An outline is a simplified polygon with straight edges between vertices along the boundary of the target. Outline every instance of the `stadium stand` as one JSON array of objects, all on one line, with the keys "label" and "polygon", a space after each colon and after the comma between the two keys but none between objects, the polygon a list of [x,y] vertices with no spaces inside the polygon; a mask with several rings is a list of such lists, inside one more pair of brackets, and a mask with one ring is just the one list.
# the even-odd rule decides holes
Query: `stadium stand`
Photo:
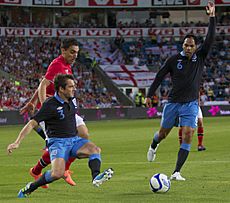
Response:
[{"label": "stadium stand", "polygon": [[[85,39],[80,41],[82,45],[83,51],[86,56],[96,61],[112,80],[119,86],[126,86],[141,87],[150,85],[155,76],[155,72],[167,57],[175,53],[180,44],[170,46],[168,42],[154,43],[150,40],[138,39],[130,42],[123,42],[121,51],[115,44],[114,41],[103,39],[97,40]],[[60,41],[54,38],[50,39],[48,38],[41,40],[37,38],[19,38],[1,37],[1,69],[6,72],[18,78],[21,82],[25,82],[26,86],[20,85],[14,82],[3,79],[1,83],[3,88],[0,93],[1,95],[1,108],[6,109],[19,109],[23,104],[31,95],[33,91],[38,85],[40,80],[52,58],[55,58],[58,54],[58,48]],[[216,100],[218,101],[229,100],[229,74],[230,69],[229,62],[230,51],[229,36],[217,37],[215,46],[206,63],[203,81],[202,94],[202,101],[211,101]],[[80,68],[75,65],[74,74],[78,81],[78,88],[77,92],[79,101],[80,108],[106,108],[119,105],[118,98],[112,93],[107,93],[107,90],[97,77],[92,68],[88,68],[79,64]],[[167,101],[167,94],[170,89],[170,79],[167,77],[162,84],[158,95],[162,104]],[[132,58],[135,56],[140,56],[138,64],[133,64]],[[128,65],[122,65],[125,57]],[[150,72],[147,66],[152,68],[153,72]]]},{"label": "stadium stand", "polygon": [[[83,10],[79,13],[70,8],[60,9],[50,9],[46,17],[43,13],[45,6],[42,9],[33,7],[28,8],[22,6],[20,10],[15,6],[2,6],[0,10],[0,27],[4,27],[0,37],[0,43],[1,49],[0,53],[1,73],[4,76],[0,83],[3,87],[0,92],[0,109],[19,109],[37,87],[49,64],[53,58],[57,57],[59,53],[60,39],[55,37],[33,37],[24,37],[24,33],[30,32],[29,30],[23,29],[23,37],[14,36],[14,31],[21,33],[20,28],[83,28],[85,33],[88,28],[118,28],[117,32],[123,28],[140,28],[142,32],[149,31],[149,28],[166,28],[191,27],[207,27],[207,21],[203,22],[198,18],[192,21],[188,19],[174,22],[171,21],[170,14],[165,10],[156,17],[158,10],[149,11],[149,17],[140,20],[135,14],[140,15],[137,13],[128,11],[133,18],[132,20],[126,18],[126,21],[120,21],[113,13],[127,15],[124,11],[112,9],[103,13],[99,14],[93,11]],[[135,101],[135,95],[139,90],[133,91],[133,88],[125,93],[123,87],[145,89],[142,93],[145,95],[147,89],[155,77],[155,73],[168,57],[177,52],[181,46],[180,42],[182,36],[165,36],[164,34],[148,33],[147,37],[135,36],[129,36],[123,37],[121,33],[129,35],[127,31],[120,32],[120,35],[112,35],[104,38],[99,36],[101,32],[91,31],[91,36],[87,38],[80,38],[81,48],[80,58],[73,67],[75,77],[78,81],[78,98],[80,108],[105,108],[123,105],[121,97],[116,91],[109,90],[108,86],[114,85],[123,90],[124,96],[131,96],[132,100]],[[201,91],[202,102],[215,100],[218,101],[229,101],[229,93],[230,67],[229,63],[230,53],[229,36],[224,33],[220,32],[216,39],[216,43],[206,63]],[[157,96],[160,105],[166,102],[171,82],[169,77],[165,77]],[[219,9],[218,26],[229,26],[230,22],[230,15],[227,8],[223,7]],[[3,30],[8,27],[9,29],[16,28],[16,30],[9,30],[8,36],[3,36]],[[101,77],[107,77],[107,85],[103,78]],[[143,12],[146,9],[138,9]],[[104,74],[98,74],[101,70]],[[112,32],[115,30],[111,29],[108,32]],[[21,15],[26,13],[31,15]]]},{"label": "stadium stand", "polygon": [[[42,40],[37,38],[20,38],[0,37],[1,45],[0,59],[1,63],[1,70],[8,73],[22,83],[15,81],[9,81],[3,78],[1,82],[2,89],[0,93],[0,109],[18,109],[30,98],[37,87],[48,66],[52,59],[58,56],[60,40],[52,38],[47,38]],[[73,68],[75,77],[78,82],[78,88],[77,93],[80,108],[107,108],[120,105],[116,97],[112,92],[108,93],[107,90],[97,77],[93,70],[86,66],[80,63],[76,63]],[[89,50],[86,48],[85,53]]]}]

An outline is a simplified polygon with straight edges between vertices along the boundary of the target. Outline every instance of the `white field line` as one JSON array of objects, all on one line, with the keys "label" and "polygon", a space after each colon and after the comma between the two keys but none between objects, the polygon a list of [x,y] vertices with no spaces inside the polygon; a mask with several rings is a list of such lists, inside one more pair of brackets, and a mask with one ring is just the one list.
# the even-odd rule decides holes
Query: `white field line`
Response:
[{"label": "white field line", "polygon": [[[147,165],[164,164],[175,164],[175,161],[169,162],[164,161],[156,162],[146,162],[148,161],[142,162],[127,162],[123,161],[125,162],[103,162],[103,166],[104,164],[109,165]],[[219,160],[215,160],[211,161],[186,161],[186,164],[209,164],[226,163],[230,163],[230,160],[223,160],[217,161]],[[3,166],[7,167],[24,166],[32,167],[36,163],[28,164],[29,163],[25,164],[21,163],[22,164],[17,164],[11,163],[13,164],[7,164],[1,165],[0,163],[0,167],[4,167]],[[83,163],[79,160],[78,160],[74,164],[79,165],[83,165],[87,164],[85,162]]]}]

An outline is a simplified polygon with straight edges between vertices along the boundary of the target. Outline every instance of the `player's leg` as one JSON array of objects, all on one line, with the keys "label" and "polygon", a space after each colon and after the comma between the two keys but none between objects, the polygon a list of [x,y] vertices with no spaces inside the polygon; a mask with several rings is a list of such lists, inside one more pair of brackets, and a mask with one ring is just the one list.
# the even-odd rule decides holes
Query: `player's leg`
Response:
[{"label": "player's leg", "polygon": [[[42,176],[42,169],[44,168],[51,163],[50,159],[50,155],[48,151],[47,147],[46,147],[44,152],[43,153],[42,157],[41,157],[35,166],[30,169],[30,175],[36,180]],[[46,140],[47,137],[44,132],[45,132],[45,122],[40,122],[39,125],[40,131],[44,133],[43,139]],[[41,187],[45,188],[48,188],[48,185],[44,185]]]},{"label": "player's leg", "polygon": [[178,180],[184,180],[186,179],[182,177],[180,173],[180,171],[185,162],[186,161],[190,151],[192,139],[192,137],[194,133],[194,131],[197,125],[198,104],[198,102],[196,101],[192,101],[194,102],[191,102],[181,105],[181,108],[179,110],[180,122],[180,126],[182,126],[182,136],[183,138],[182,143],[179,150],[177,160],[175,169],[171,177],[171,179]]},{"label": "player's leg", "polygon": [[148,150],[147,155],[147,160],[150,162],[154,161],[156,156],[156,152],[160,142],[164,139],[165,139],[167,135],[168,135],[171,130],[171,128],[164,128],[161,126],[160,130],[156,132],[155,132],[152,143],[151,144]]},{"label": "player's leg", "polygon": [[[44,168],[51,163],[50,159],[50,155],[48,150],[45,150],[42,156],[39,160],[35,166],[30,169],[30,174],[35,180],[39,179],[42,175],[42,169]],[[43,185],[42,188],[48,188],[48,185]]]},{"label": "player's leg", "polygon": [[[78,133],[79,136],[86,139],[89,139],[89,134],[88,129],[85,124],[85,123],[81,117],[76,114],[75,117],[76,121],[76,125]],[[66,166],[66,171],[69,170],[71,163],[76,159],[72,157],[67,161]]]},{"label": "player's leg", "polygon": [[28,195],[34,191],[39,187],[43,185],[45,185],[59,179],[63,177],[65,169],[65,160],[68,159],[69,152],[71,148],[70,146],[67,150],[65,142],[67,141],[64,139],[52,138],[51,140],[50,138],[49,148],[52,162],[52,166],[51,170],[46,171],[40,178],[35,181],[31,183],[29,183],[23,188],[19,191],[18,196],[19,198],[23,198],[28,196]]},{"label": "player's leg", "polygon": [[183,126],[182,129],[182,133],[185,137],[185,139],[183,139],[182,143],[179,150],[177,160],[175,169],[171,177],[171,179],[180,180],[184,180],[186,179],[182,177],[180,173],[180,171],[185,162],[186,161],[190,151],[191,143],[192,136],[194,132],[194,128],[189,127],[187,126]]},{"label": "player's leg", "polygon": [[203,117],[202,112],[200,107],[199,106],[198,119],[198,126],[197,130],[198,146],[198,151],[201,151],[206,150],[206,149],[203,144],[204,129],[203,126]]},{"label": "player's leg", "polygon": [[179,145],[183,144],[182,143],[182,128],[180,126],[178,133],[179,141]]},{"label": "player's leg", "polygon": [[179,125],[179,121],[180,123],[179,118],[180,117],[177,117],[175,122],[174,127],[179,127],[178,134],[179,145],[183,144],[182,143],[182,129]]},{"label": "player's leg", "polygon": [[44,141],[46,138],[46,136],[43,130],[40,126],[37,127],[33,129],[38,133],[36,134],[40,135],[40,136]]},{"label": "player's leg", "polygon": [[22,198],[26,197],[38,188],[38,187],[49,184],[50,183],[63,177],[65,169],[65,160],[62,158],[57,158],[52,161],[52,169],[45,172],[40,178],[33,182],[29,183],[23,188],[19,191],[18,196],[20,198]]},{"label": "player's leg", "polygon": [[45,131],[45,122],[40,122],[38,127],[34,128],[34,129],[40,136],[43,140],[46,140],[47,137]]},{"label": "player's leg", "polygon": [[[42,172],[43,168],[44,168],[51,163],[50,160],[50,156],[48,151],[45,151],[40,159],[36,165],[30,169],[30,175],[35,178],[35,180],[39,178],[42,174]],[[89,135],[88,130],[82,118],[76,114],[76,124],[78,132],[81,137],[86,138],[88,139]],[[72,171],[69,170],[70,166],[72,163],[76,158],[74,157],[70,157],[68,161],[66,163],[66,168],[65,173],[63,178],[66,182],[72,186],[75,186],[76,184],[71,177]],[[44,185],[43,188],[48,188],[48,185]],[[41,125],[41,122],[40,124],[43,128],[45,127]]]},{"label": "player's leg", "polygon": [[[78,131],[78,135],[83,138],[88,139],[89,137],[88,129],[85,124],[85,123],[81,117],[76,114],[75,116],[76,122],[76,126]],[[71,175],[73,172],[69,170],[70,166],[72,163],[76,158],[74,157],[70,157],[68,161],[66,163],[66,168],[64,176],[64,180],[69,184],[73,186],[77,185],[76,184],[73,180],[71,176]]]},{"label": "player's leg", "polygon": [[80,140],[76,142],[76,143],[72,150],[72,156],[76,156],[79,158],[89,158],[89,160],[88,165],[91,170],[92,179],[93,181],[93,185],[98,186],[103,183],[103,182],[108,180],[112,177],[113,173],[113,169],[111,168],[106,169],[106,170],[101,173],[100,174],[101,162],[101,157],[100,155],[101,151],[102,150],[93,143],[88,140],[80,138]]},{"label": "player's leg", "polygon": [[159,144],[162,140],[166,138],[166,137],[170,132],[175,123],[175,122],[177,118],[177,111],[178,107],[177,104],[171,103],[169,103],[165,105],[163,110],[161,123],[161,127],[159,131],[155,132],[152,142],[148,150],[147,155],[147,160],[150,161],[150,162],[155,160],[156,155],[156,151]]}]

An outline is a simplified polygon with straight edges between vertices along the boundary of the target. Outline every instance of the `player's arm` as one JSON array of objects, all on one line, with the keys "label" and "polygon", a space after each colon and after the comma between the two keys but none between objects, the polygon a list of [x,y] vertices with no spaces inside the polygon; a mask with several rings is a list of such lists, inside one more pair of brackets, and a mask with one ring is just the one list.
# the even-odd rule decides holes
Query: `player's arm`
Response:
[{"label": "player's arm", "polygon": [[46,89],[50,84],[51,82],[45,78],[44,77],[40,84],[38,88],[38,97],[41,104],[43,104],[46,99]]},{"label": "player's arm", "polygon": [[210,50],[215,38],[216,25],[215,12],[215,4],[212,2],[208,2],[208,4],[206,8],[206,12],[209,16],[209,25],[207,35],[203,44],[201,47],[201,53],[205,54],[204,55],[204,56],[208,56],[207,55],[209,51]]},{"label": "player's arm", "polygon": [[29,121],[24,127],[19,134],[17,138],[14,143],[8,145],[7,150],[8,154],[12,153],[13,150],[19,148],[19,146],[22,140],[31,132],[33,128],[34,128],[39,124],[33,119]]},{"label": "player's arm", "polygon": [[146,98],[145,97],[145,101],[146,107],[152,107],[152,104],[151,99],[157,89],[161,83],[165,76],[166,75],[169,73],[170,69],[170,64],[169,60],[171,59],[168,59],[158,72],[153,82],[150,87]]}]

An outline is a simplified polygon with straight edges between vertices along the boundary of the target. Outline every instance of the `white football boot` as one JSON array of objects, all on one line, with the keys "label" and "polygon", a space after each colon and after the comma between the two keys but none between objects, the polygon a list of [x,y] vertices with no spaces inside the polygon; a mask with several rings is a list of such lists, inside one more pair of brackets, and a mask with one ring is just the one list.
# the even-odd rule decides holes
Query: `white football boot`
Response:
[{"label": "white football boot", "polygon": [[158,148],[159,144],[156,145],[158,146],[154,149],[153,150],[150,144],[150,146],[147,153],[147,159],[149,162],[153,162],[155,160],[157,148]]},{"label": "white football boot", "polygon": [[107,181],[112,178],[113,174],[114,174],[114,170],[111,168],[109,168],[107,169],[101,173],[96,176],[93,181],[93,185],[97,187],[99,187],[103,182]]},{"label": "white football boot", "polygon": [[180,172],[176,172],[172,174],[170,178],[170,180],[176,180],[181,181],[185,181],[186,179],[181,176]]}]

